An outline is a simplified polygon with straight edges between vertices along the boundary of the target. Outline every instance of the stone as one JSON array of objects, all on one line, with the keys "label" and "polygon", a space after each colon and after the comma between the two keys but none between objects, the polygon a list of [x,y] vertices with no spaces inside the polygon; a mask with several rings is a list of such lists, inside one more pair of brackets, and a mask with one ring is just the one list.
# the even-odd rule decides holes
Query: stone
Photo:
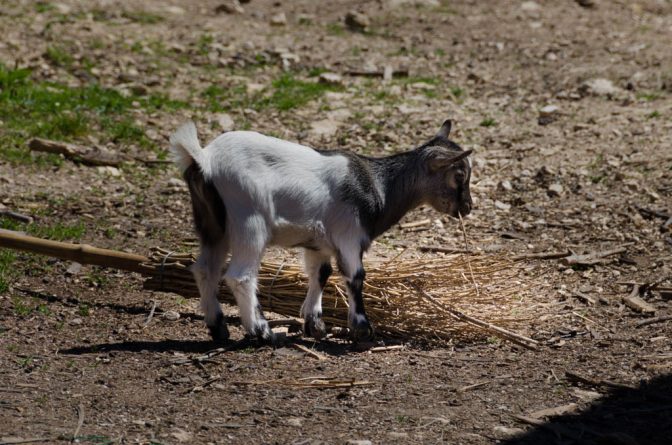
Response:
[{"label": "stone", "polygon": [[372,445],[372,442],[369,440],[359,440],[351,439],[346,442],[346,445]]},{"label": "stone", "polygon": [[612,81],[608,79],[602,78],[593,78],[595,79],[590,79],[582,83],[579,89],[580,92],[586,95],[603,96],[607,96],[611,97],[619,94],[622,90],[614,85]]},{"label": "stone", "polygon": [[243,14],[245,12],[243,8],[238,0],[231,0],[217,6],[215,9],[215,13],[239,14]]},{"label": "stone", "polygon": [[337,132],[338,128],[338,123],[331,119],[322,119],[324,120],[315,121],[311,123],[311,127],[309,131],[313,136],[322,137],[331,137]]},{"label": "stone", "polygon": [[370,21],[369,17],[365,14],[357,11],[349,11],[345,17],[345,25],[351,30],[357,32],[362,32],[367,30],[370,25]]},{"label": "stone", "polygon": [[179,313],[175,311],[169,310],[162,314],[162,318],[169,321],[176,321],[180,319],[180,315]]},{"label": "stone", "polygon": [[537,3],[533,1],[526,1],[521,4],[521,9],[524,11],[528,12],[532,12],[539,11],[542,7]]},{"label": "stone", "polygon": [[499,186],[502,190],[507,191],[512,191],[513,189],[511,182],[508,180],[504,180],[499,183]]},{"label": "stone", "polygon": [[178,6],[167,6],[163,9],[165,9],[165,11],[175,15],[183,15],[185,14],[185,10],[182,8]]},{"label": "stone", "polygon": [[285,423],[289,426],[300,427],[304,424],[303,423],[302,419],[293,417],[288,419],[287,419]]},{"label": "stone", "polygon": [[118,168],[111,166],[98,166],[97,169],[99,173],[109,175],[113,177],[119,177],[121,176],[121,172]]},{"label": "stone", "polygon": [[547,105],[540,109],[539,112],[540,117],[547,117],[554,116],[558,114],[560,110],[558,106],[552,105]]},{"label": "stone", "polygon": [[564,190],[562,185],[558,183],[554,183],[550,185],[549,186],[547,192],[550,197],[555,197],[559,196],[563,193],[563,189]]},{"label": "stone", "polygon": [[596,4],[594,0],[576,0],[576,4],[577,2],[581,7],[588,8],[595,8],[596,6]]},{"label": "stone", "polygon": [[215,116],[216,121],[220,128],[224,132],[231,131],[234,129],[235,125],[233,118],[229,114],[225,113],[220,113]]},{"label": "stone", "polygon": [[80,318],[75,318],[71,320],[70,320],[69,324],[75,326],[81,325],[83,324],[83,320]]},{"label": "stone", "polygon": [[336,73],[329,72],[325,72],[320,74],[318,79],[320,83],[329,85],[338,86],[343,86],[343,80],[342,76]]},{"label": "stone", "polygon": [[287,23],[287,18],[284,12],[280,12],[280,13],[273,15],[270,20],[270,24],[273,26],[285,26]]},{"label": "stone", "polygon": [[524,430],[520,428],[515,428],[517,427],[512,428],[500,425],[494,427],[494,431],[503,435],[508,436],[513,436],[518,435],[524,433]]},{"label": "stone", "polygon": [[82,268],[82,264],[81,264],[77,262],[71,262],[66,271],[66,274],[71,276],[79,274]]},{"label": "stone", "polygon": [[509,211],[511,209],[511,205],[506,203],[504,203],[498,200],[496,200],[494,204],[497,209],[505,211]]}]

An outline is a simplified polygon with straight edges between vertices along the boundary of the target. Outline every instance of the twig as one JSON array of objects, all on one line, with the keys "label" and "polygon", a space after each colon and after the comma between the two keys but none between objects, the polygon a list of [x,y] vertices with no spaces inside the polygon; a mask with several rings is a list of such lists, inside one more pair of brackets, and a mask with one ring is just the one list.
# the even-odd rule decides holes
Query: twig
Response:
[{"label": "twig", "polygon": [[13,439],[11,438],[7,438],[0,440],[0,445],[13,445],[29,443],[42,442],[49,442],[54,441],[59,439],[57,438],[38,437],[34,438],[28,438],[24,439],[20,438]]},{"label": "twig", "polygon": [[400,228],[405,229],[415,228],[428,225],[431,224],[431,219],[427,218],[427,219],[420,220],[407,223],[400,224]]},{"label": "twig", "polygon": [[327,360],[326,356],[315,351],[303,345],[296,343],[295,343],[291,345],[293,348],[303,352],[310,356],[311,357],[317,359],[318,361],[322,361]]},{"label": "twig", "polygon": [[[468,239],[462,216],[460,212],[458,212],[458,215],[462,232],[463,234],[465,246],[465,250],[470,250],[469,242]],[[477,297],[481,296],[480,295],[480,290],[478,285],[475,279],[473,269],[471,263],[467,257],[467,265],[468,265],[472,282],[476,291]]]},{"label": "twig", "polygon": [[[385,71],[374,71],[356,70],[352,69],[345,72],[345,74],[350,76],[371,77],[381,77],[385,79],[386,75]],[[397,70],[393,70],[391,74],[392,77],[408,77],[409,73],[408,69],[399,69]],[[390,77],[389,69],[388,71],[387,77]]]},{"label": "twig", "polygon": [[642,299],[639,295],[641,289],[639,285],[634,285],[631,293],[627,296],[622,297],[622,300],[625,305],[638,312],[646,314],[651,314],[655,313],[656,309],[651,305]]},{"label": "twig", "polygon": [[372,353],[385,352],[391,351],[400,350],[404,349],[404,345],[393,345],[389,346],[383,346],[370,348],[368,351]]},{"label": "twig", "polygon": [[532,339],[515,333],[502,328],[467,315],[438,301],[435,298],[419,287],[415,283],[411,283],[427,300],[443,311],[448,313],[456,319],[482,328],[500,337],[508,340],[514,343],[529,349],[534,350],[538,349],[538,342]]},{"label": "twig", "polygon": [[77,426],[73,435],[71,442],[74,442],[79,434],[84,422],[84,409],[82,404],[80,403],[77,409],[78,415],[78,421]]},{"label": "twig", "polygon": [[24,223],[29,224],[33,222],[33,218],[30,216],[26,215],[16,212],[8,210],[0,210],[0,217],[5,217]]},{"label": "twig", "polygon": [[636,325],[637,328],[655,324],[665,322],[671,320],[672,320],[672,316],[660,316],[662,317],[658,317],[645,320],[638,322]]},{"label": "twig", "polygon": [[581,265],[586,266],[599,264],[605,261],[606,258],[613,255],[626,252],[627,248],[623,246],[618,248],[603,251],[595,252],[591,252],[587,254],[578,255],[573,253],[569,256],[564,259],[564,263],[569,266],[574,265]]},{"label": "twig", "polygon": [[144,324],[144,326],[147,326],[149,324],[153,317],[157,306],[157,301],[155,300],[152,301],[153,304],[147,319]]},{"label": "twig", "polygon": [[492,381],[488,380],[464,386],[461,387],[456,390],[459,393],[461,393],[484,386],[490,383]]},{"label": "twig", "polygon": [[565,371],[565,375],[567,379],[573,381],[598,387],[602,386],[606,386],[615,388],[626,389],[636,389],[636,387],[631,385],[625,384],[604,379],[596,379],[589,377],[584,376],[572,371]]},{"label": "twig", "polygon": [[543,252],[517,255],[512,257],[512,261],[519,261],[529,259],[558,259],[567,257],[571,255],[571,251],[566,251],[564,252]]},{"label": "twig", "polygon": [[475,252],[469,249],[461,249],[449,248],[437,246],[429,246],[423,245],[418,247],[419,250],[423,252],[437,252],[451,254],[474,254]]}]

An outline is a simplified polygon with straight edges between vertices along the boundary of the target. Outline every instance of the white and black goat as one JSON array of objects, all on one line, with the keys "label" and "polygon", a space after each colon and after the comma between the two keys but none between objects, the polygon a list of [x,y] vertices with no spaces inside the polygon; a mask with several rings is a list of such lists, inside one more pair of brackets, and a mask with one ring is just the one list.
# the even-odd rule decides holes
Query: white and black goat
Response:
[{"label": "white and black goat", "polygon": [[264,341],[273,341],[273,334],[264,316],[256,294],[258,268],[266,247],[272,245],[305,248],[305,269],[309,278],[308,292],[300,313],[304,320],[305,334],[321,340],[326,330],[322,317],[322,290],[332,272],[331,258],[335,257],[348,289],[349,325],[354,340],[370,338],[374,333],[364,310],[362,291],[365,274],[361,258],[374,239],[388,229],[413,208],[426,203],[440,211],[454,216],[469,214],[472,204],[469,187],[471,165],[467,157],[470,153],[448,139],[452,122],[446,121],[436,136],[416,149],[382,158],[373,158],[342,151],[323,151],[247,131],[235,131],[222,134],[202,150],[194,123],[187,123],[175,132],[170,139],[171,149],[189,187],[196,229],[200,238],[200,255],[192,268],[199,290],[206,323],[215,341],[224,341],[230,336],[216,295],[227,252],[232,255],[223,277],[236,298],[244,328]]}]

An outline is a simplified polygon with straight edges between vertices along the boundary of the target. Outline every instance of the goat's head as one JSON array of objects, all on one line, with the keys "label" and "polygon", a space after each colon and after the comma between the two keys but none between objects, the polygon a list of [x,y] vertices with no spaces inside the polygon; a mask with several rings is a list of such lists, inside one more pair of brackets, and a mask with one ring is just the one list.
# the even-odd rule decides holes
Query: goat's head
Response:
[{"label": "goat's head", "polygon": [[436,136],[419,148],[423,156],[426,168],[427,191],[426,202],[439,211],[455,217],[468,215],[472,208],[472,202],[469,185],[471,174],[471,163],[468,157],[472,152],[472,150],[465,151],[459,146],[448,138],[452,124],[448,119],[443,124]]}]

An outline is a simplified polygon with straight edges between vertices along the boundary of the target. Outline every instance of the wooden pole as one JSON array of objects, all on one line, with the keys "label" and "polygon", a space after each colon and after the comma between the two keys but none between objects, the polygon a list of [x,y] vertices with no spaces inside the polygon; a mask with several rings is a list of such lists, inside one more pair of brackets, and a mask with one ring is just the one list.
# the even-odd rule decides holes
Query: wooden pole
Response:
[{"label": "wooden pole", "polygon": [[140,265],[149,261],[147,257],[140,255],[106,249],[97,248],[87,244],[76,244],[60,242],[38,238],[3,229],[0,233],[0,247],[46,255],[66,260],[74,261],[84,264],[90,264],[115,268],[133,272],[147,274],[147,269]]}]

